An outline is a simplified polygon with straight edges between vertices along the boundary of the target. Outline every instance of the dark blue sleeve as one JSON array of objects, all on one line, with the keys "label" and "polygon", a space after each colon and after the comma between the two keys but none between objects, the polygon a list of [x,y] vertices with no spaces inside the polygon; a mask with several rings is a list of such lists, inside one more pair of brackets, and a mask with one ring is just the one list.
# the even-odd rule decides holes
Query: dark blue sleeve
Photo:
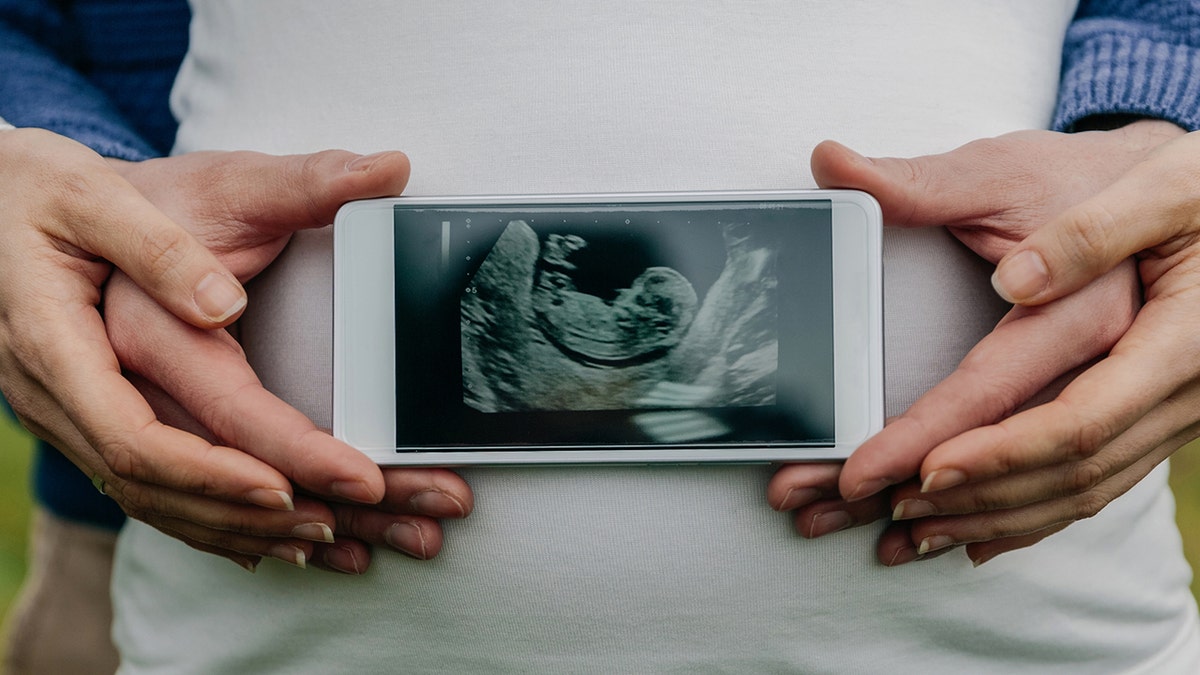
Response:
[{"label": "dark blue sleeve", "polygon": [[1070,130],[1083,118],[1101,115],[1128,115],[1169,120],[1189,130],[1200,129],[1200,0],[1082,0],[1066,35],[1059,100],[1053,124],[1054,129]]},{"label": "dark blue sleeve", "polygon": [[[0,116],[16,126],[40,127],[77,139],[103,155],[135,161],[166,153],[173,142],[176,127],[168,106],[169,91],[186,47],[190,13],[185,0],[0,0]],[[34,491],[39,502],[57,516],[101,527],[117,528],[125,516],[114,501],[98,493],[85,475],[52,446],[39,441],[33,475]]]},{"label": "dark blue sleeve", "polygon": [[41,127],[75,139],[104,155],[123,159],[138,160],[166,153],[173,141],[175,127],[167,101],[170,86],[187,45],[188,6],[181,0],[0,0],[0,89],[0,116],[17,127]]}]

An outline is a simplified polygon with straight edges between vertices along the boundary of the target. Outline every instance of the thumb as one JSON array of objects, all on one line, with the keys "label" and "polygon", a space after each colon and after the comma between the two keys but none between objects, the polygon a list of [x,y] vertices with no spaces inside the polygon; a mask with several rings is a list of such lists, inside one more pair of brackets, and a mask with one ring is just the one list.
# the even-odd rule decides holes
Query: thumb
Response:
[{"label": "thumb", "polygon": [[143,289],[178,317],[200,328],[215,328],[230,323],[246,305],[246,294],[237,280],[209,250],[183,228],[157,208],[95,152],[77,142],[41,129],[7,130],[0,148],[0,173],[6,185],[29,185],[3,206],[12,216],[24,212],[42,233],[60,243],[55,246],[73,255],[99,256],[125,271]]},{"label": "thumb", "polygon": [[1044,304],[1078,290],[1134,254],[1196,234],[1200,176],[1195,166],[1194,149],[1177,142],[1174,148],[1165,147],[1146,161],[1136,166],[1100,193],[1059,214],[1015,246],[999,262],[991,280],[997,292],[1009,302],[1026,305]]},{"label": "thumb", "polygon": [[397,151],[387,151],[364,156],[342,150],[327,150],[305,155],[276,156],[247,152],[230,153],[223,163],[229,169],[221,180],[226,181],[227,193],[238,197],[230,202],[230,212],[244,222],[252,223],[267,231],[282,233],[299,229],[323,227],[333,222],[337,210],[348,201],[400,195],[407,183],[411,169],[407,156]]},{"label": "thumb", "polygon": [[868,158],[835,141],[825,140],[814,148],[810,162],[813,176],[820,187],[855,189],[869,193],[879,202],[887,225],[914,227],[933,225],[950,225],[976,220],[985,215],[988,200],[980,198],[981,191],[995,184],[995,175],[988,176],[979,168],[989,165],[979,159],[981,142],[971,143],[946,153],[912,158]]}]

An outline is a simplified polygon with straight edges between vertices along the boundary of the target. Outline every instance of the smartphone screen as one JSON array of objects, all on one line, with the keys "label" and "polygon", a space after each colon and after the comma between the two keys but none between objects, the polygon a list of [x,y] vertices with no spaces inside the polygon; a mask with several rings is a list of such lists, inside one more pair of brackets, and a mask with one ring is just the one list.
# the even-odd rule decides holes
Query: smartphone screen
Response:
[{"label": "smartphone screen", "polygon": [[396,447],[409,452],[464,447],[485,448],[626,446],[768,444],[824,446],[834,441],[833,276],[830,201],[683,202],[674,204],[524,205],[441,207],[400,205],[394,206],[396,379]]}]

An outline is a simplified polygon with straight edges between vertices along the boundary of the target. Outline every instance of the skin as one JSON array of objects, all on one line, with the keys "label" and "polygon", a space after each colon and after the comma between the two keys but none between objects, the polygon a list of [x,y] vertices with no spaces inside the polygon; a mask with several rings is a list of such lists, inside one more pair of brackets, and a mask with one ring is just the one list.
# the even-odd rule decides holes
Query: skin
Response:
[{"label": "skin", "polygon": [[[1071,275],[1070,293],[1048,290],[1014,309],[966,357],[955,372],[857,450],[841,469],[828,465],[794,465],[781,468],[768,485],[768,502],[776,509],[795,512],[797,530],[810,538],[891,516],[893,522],[878,542],[877,555],[885,565],[902,564],[962,545],[977,565],[1007,551],[1030,545],[1105,507],[1193,435],[1194,416],[1143,384],[1162,359],[1180,355],[1192,341],[1174,328],[1156,342],[1157,354],[1139,347],[1140,362],[1123,357],[1127,343],[1141,344],[1139,323],[1166,321],[1150,303],[1139,313],[1139,271],[1144,285],[1148,275],[1125,256],[1100,258],[1077,247],[1067,268],[1085,258],[1094,261]],[[1030,131],[975,142],[945,154],[911,159],[867,159],[833,142],[820,145],[812,156],[814,174],[821,186],[865,189],[880,199],[887,225],[908,227],[944,224],[965,244],[988,261],[997,262],[1029,236],[1052,237],[1062,219],[1121,184],[1155,156],[1154,149],[1184,132],[1168,122],[1142,121],[1115,131],[1072,134]],[[1094,209],[1075,219],[1074,241],[1095,241],[1094,222],[1132,230],[1147,197],[1126,189],[1124,219],[1097,220]],[[1085,370],[1059,394],[1050,384]]]},{"label": "skin", "polygon": [[0,261],[7,273],[0,293],[0,387],[25,426],[60,449],[89,476],[97,476],[125,512],[201,550],[217,553],[251,570],[262,556],[353,573],[364,572],[371,558],[366,543],[386,544],[419,558],[434,557],[443,545],[437,518],[466,516],[474,503],[468,486],[449,470],[382,470],[261,387],[233,338],[223,329],[246,305],[241,285],[275,259],[294,229],[324,226],[346,200],[398,194],[408,179],[408,161],[400,152],[364,157],[340,150],[285,158],[250,153],[206,153],[134,163],[106,160],[73,141],[39,130],[0,131],[0,181],[10,187],[0,199]]}]

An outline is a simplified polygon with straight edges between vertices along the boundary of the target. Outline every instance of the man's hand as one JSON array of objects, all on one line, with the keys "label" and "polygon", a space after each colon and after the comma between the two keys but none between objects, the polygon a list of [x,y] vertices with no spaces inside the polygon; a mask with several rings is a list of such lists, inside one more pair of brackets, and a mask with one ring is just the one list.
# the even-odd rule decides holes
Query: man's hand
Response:
[{"label": "man's hand", "polygon": [[[400,191],[407,176],[407,162],[396,152],[378,173],[371,157],[347,167],[354,155],[343,153],[332,164],[301,158],[279,158],[277,181],[260,186],[220,179],[219,172],[246,179],[230,160],[205,174],[197,157],[178,164],[194,170],[174,178],[205,180],[209,183],[172,184],[171,159],[146,165],[109,162],[74,141],[37,129],[0,132],[0,296],[0,386],[26,427],[60,449],[129,513],[178,534],[186,529],[188,542],[252,568],[262,554],[297,563],[312,555],[314,541],[329,542],[336,527],[374,541],[384,541],[385,529],[348,526],[373,520],[346,516],[346,506],[295,497],[291,480],[313,494],[394,508],[398,497],[384,492],[396,483],[358,453],[315,430],[302,415],[276,401],[270,421],[258,422],[235,443],[212,443],[206,431],[165,424],[123,373],[98,309],[104,284],[150,294],[146,324],[111,307],[109,317],[153,340],[151,316],[168,317],[173,328],[222,345],[224,360],[240,359],[240,351],[220,328],[236,318],[245,305],[245,295],[229,264],[246,277],[277,254],[293,227],[320,226],[336,206],[321,200],[385,195]],[[261,191],[278,189],[280,181],[290,183],[289,197],[300,197],[286,214],[308,213],[269,232],[257,230],[248,249],[222,250],[222,262],[206,248],[216,227],[237,230],[234,214],[276,207]],[[471,508],[470,493],[458,478],[417,473],[418,479],[394,489],[409,491],[419,505],[403,507],[423,516],[464,515]],[[204,244],[147,199],[113,167],[146,184],[163,201],[171,193],[206,203],[188,225],[206,236]],[[391,536],[421,558],[435,554],[441,541],[435,522],[415,519],[417,530],[397,529]],[[225,388],[224,400],[255,398],[243,379],[241,392]],[[453,497],[449,506],[432,497],[416,498],[424,487]],[[326,557],[348,562],[345,548],[330,548]],[[233,537],[249,537],[255,545],[227,546]],[[214,372],[216,364],[195,365],[190,374]],[[189,376],[174,362],[168,372]],[[167,346],[186,351],[189,345],[181,341]],[[290,435],[267,439],[273,429]]]},{"label": "man's hand", "polygon": [[[1107,352],[1130,324],[1138,306],[1138,288],[1131,264],[1125,263],[1074,295],[1041,307],[1016,307],[964,360],[956,371],[855,452],[840,472],[829,466],[790,466],[782,468],[768,487],[769,502],[780,510],[798,509],[796,526],[808,537],[872,521],[891,513],[901,520],[929,514],[927,505],[910,497],[921,485],[912,481],[889,498],[883,488],[916,480],[926,456],[935,446],[968,430],[993,423],[1030,402],[1049,384]],[[821,144],[813,154],[813,170],[821,186],[859,188],[879,198],[888,224],[907,227],[943,225],[984,258],[993,262],[1056,214],[1102,190],[1164,140],[1183,132],[1168,123],[1145,122],[1117,131],[1066,135],[1049,132],[1021,132],[969,144],[947,154],[913,159],[866,159],[836,144]],[[974,503],[986,521],[964,526],[949,543],[1000,539],[994,545],[1016,547],[1030,543],[1025,529],[1039,524],[1022,520],[1016,529],[997,529],[1000,516],[987,493]],[[945,547],[947,540],[925,530],[896,526],[882,538],[878,553],[884,564],[898,564]],[[1007,489],[1019,490],[1028,502],[1062,498],[1045,484],[1019,477]]]},{"label": "man's hand", "polygon": [[[296,506],[330,509],[338,540],[328,537],[316,546],[301,540],[280,542],[276,531],[254,531],[255,520],[249,512],[241,516],[247,526],[235,532],[220,532],[214,524],[197,519],[153,523],[198,548],[251,556],[271,555],[280,545],[292,547],[298,558],[345,572],[361,573],[370,560],[363,541],[388,545],[422,559],[435,556],[441,547],[441,531],[436,518],[466,516],[472,508],[472,492],[454,472],[437,469],[397,469],[385,471],[380,485],[345,478],[356,475],[380,476],[380,471],[365,456],[315,427],[311,421],[263,388],[235,341],[224,331],[201,331],[181,322],[142,294],[130,280],[118,274],[108,284],[105,306],[109,337],[124,368],[144,378],[156,411],[176,425],[242,449],[283,472],[308,493],[329,499],[329,504],[300,496]],[[250,279],[274,260],[294,229],[324,226],[346,200],[398,194],[408,178],[408,159],[398,151],[363,157],[341,150],[280,158],[254,153],[197,153],[133,164],[117,163],[115,168],[166,214],[189,230],[242,280]],[[343,502],[372,503],[383,499],[376,507],[356,507]]]}]

